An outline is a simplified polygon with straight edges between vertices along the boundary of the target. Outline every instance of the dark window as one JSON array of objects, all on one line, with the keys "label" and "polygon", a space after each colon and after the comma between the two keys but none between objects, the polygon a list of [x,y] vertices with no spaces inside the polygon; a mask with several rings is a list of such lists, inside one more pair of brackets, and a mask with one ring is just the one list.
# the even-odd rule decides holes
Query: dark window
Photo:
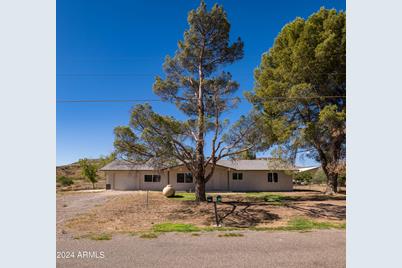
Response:
[{"label": "dark window", "polygon": [[273,180],[273,174],[272,173],[268,173],[268,182],[272,182]]},{"label": "dark window", "polygon": [[156,182],[160,182],[161,180],[161,176],[159,175],[153,175],[153,180],[151,181]]},{"label": "dark window", "polygon": [[152,182],[152,175],[145,175],[144,178],[144,182]]},{"label": "dark window", "polygon": [[147,182],[160,182],[161,180],[161,176],[159,175],[145,175],[144,177],[144,181]]},{"label": "dark window", "polygon": [[186,173],[185,176],[185,182],[188,183],[192,183],[193,182],[193,178],[192,173]]},{"label": "dark window", "polygon": [[276,184],[278,181],[278,173],[273,173],[273,179]]},{"label": "dark window", "polygon": [[178,173],[177,176],[177,183],[184,183],[184,173]]},{"label": "dark window", "polygon": [[235,180],[242,180],[242,173],[233,173],[232,175],[232,179]]},{"label": "dark window", "polygon": [[268,173],[268,182],[273,182],[277,183],[278,181],[278,173]]}]

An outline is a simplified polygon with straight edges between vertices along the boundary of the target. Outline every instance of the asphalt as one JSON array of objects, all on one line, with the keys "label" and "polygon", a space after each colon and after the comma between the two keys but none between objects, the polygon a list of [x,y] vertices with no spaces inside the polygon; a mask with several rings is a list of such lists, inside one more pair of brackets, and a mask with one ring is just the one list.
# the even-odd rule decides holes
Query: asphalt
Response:
[{"label": "asphalt", "polygon": [[268,232],[246,231],[235,233],[242,233],[244,237],[218,237],[222,232],[201,233],[199,237],[186,233],[170,233],[161,235],[155,239],[146,239],[135,236],[123,235],[113,236],[112,240],[96,241],[85,239],[74,240],[70,239],[58,239],[57,244],[57,255],[62,258],[57,258],[57,267],[169,267],[189,267],[193,268],[200,267],[272,267],[301,268],[305,267],[312,268],[333,268],[346,267],[345,261],[346,255],[346,235],[344,230],[321,230],[310,232]]}]

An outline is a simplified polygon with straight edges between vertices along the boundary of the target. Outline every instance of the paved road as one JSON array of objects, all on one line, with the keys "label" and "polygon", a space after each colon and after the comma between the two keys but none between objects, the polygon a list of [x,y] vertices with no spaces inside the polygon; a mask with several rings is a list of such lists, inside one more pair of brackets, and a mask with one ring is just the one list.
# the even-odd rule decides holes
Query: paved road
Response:
[{"label": "paved road", "polygon": [[[185,267],[273,267],[300,268],[307,267],[334,268],[345,267],[345,230],[323,230],[319,231],[301,233],[295,232],[261,232],[245,231],[243,237],[218,237],[218,233],[203,233],[198,238],[187,234],[179,234],[171,233],[162,235],[155,239],[145,239],[125,235],[115,236],[109,241],[76,240],[66,239],[57,241],[57,251],[62,252],[74,252],[75,257],[68,259],[57,259],[57,267],[142,267],[172,267],[176,268]],[[92,257],[84,257],[84,251],[92,252]]]}]

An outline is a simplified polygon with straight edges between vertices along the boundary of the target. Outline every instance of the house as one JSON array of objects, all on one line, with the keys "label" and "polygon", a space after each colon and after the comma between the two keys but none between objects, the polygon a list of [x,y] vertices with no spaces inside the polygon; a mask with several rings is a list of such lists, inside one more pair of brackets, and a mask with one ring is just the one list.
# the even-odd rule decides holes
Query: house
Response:
[{"label": "house", "polygon": [[[206,184],[206,191],[293,191],[293,180],[288,172],[299,170],[295,167],[288,165],[275,159],[259,159],[255,160],[218,160],[214,173],[212,177]],[[177,165],[161,169],[157,169],[148,165],[138,165],[122,160],[115,160],[99,170],[105,172],[107,188],[117,190],[162,190],[166,185],[170,184],[178,191],[194,191],[195,185],[195,181],[192,175],[184,165]]]}]

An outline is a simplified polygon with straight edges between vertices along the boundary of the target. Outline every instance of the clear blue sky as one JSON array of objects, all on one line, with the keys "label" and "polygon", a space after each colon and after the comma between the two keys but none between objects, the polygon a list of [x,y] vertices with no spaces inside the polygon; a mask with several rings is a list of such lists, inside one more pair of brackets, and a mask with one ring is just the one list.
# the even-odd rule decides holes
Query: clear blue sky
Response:
[{"label": "clear blue sky", "polygon": [[[136,0],[57,0],[57,100],[88,99],[158,99],[151,90],[155,75],[163,75],[161,66],[166,55],[173,55],[187,25],[187,13],[198,6],[199,0],[140,1]],[[271,47],[276,36],[284,25],[298,17],[306,18],[322,6],[346,11],[345,0],[284,0],[280,1],[238,0],[227,0],[216,2],[224,6],[231,24],[231,38],[241,37],[245,44],[245,58],[225,69],[232,73],[234,79],[240,83],[239,96],[253,87],[253,70],[259,65],[261,54]],[[133,103],[57,103],[57,165],[68,164],[84,157],[93,158],[113,152],[113,128],[119,125],[127,125]],[[156,102],[151,104],[157,112],[182,117],[175,107],[166,103]],[[251,106],[244,100],[239,107],[228,115],[232,122],[240,115],[248,112]],[[304,165],[316,164],[313,160],[299,159],[297,164]],[[216,1],[206,1],[209,9]]]}]

